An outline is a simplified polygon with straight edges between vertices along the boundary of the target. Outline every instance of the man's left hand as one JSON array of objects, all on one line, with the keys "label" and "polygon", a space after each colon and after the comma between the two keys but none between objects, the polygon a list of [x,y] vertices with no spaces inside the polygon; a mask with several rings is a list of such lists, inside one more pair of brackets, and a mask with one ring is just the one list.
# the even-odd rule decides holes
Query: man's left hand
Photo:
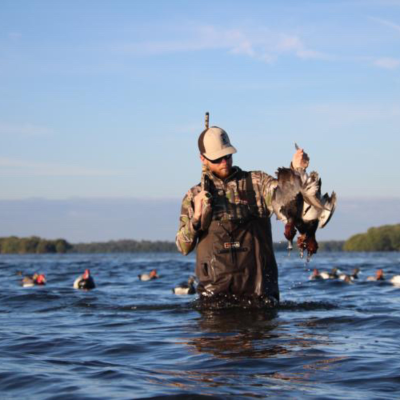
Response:
[{"label": "man's left hand", "polygon": [[292,161],[292,165],[295,170],[300,169],[305,169],[308,167],[309,163],[309,156],[305,153],[303,149],[298,149],[294,155]]}]

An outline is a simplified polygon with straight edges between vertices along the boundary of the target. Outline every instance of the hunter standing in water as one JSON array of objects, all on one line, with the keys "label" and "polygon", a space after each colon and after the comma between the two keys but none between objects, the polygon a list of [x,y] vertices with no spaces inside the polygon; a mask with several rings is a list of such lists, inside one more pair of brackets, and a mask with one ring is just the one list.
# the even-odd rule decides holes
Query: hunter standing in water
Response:
[{"label": "hunter standing in water", "polygon": [[[185,256],[197,247],[196,275],[199,282],[198,289],[199,295],[208,297],[221,294],[247,298],[251,297],[264,298],[275,304],[279,302],[278,272],[273,247],[270,218],[273,212],[271,201],[277,180],[262,171],[243,171],[237,166],[233,166],[233,154],[238,151],[232,146],[227,133],[222,129],[215,126],[208,128],[208,120],[206,120],[206,129],[199,135],[198,144],[203,170],[202,182],[189,190],[182,202],[180,224],[176,239],[177,248]],[[293,156],[291,168],[298,170],[307,168],[309,158],[300,148]]]}]

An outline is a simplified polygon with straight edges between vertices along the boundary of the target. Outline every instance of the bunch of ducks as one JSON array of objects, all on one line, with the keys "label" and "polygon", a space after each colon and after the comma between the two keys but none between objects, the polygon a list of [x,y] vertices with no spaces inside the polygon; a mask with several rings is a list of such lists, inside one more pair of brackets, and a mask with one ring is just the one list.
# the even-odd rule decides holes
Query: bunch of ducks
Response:
[{"label": "bunch of ducks", "polygon": [[[96,287],[94,280],[91,274],[89,269],[86,269],[83,274],[76,278],[73,284],[73,288],[80,290],[90,290]],[[177,295],[191,295],[196,293],[195,279],[192,275],[187,282],[184,282],[172,289],[172,292]],[[45,285],[47,282],[45,275],[36,273],[32,276],[26,276],[22,279],[21,284],[24,287],[29,287]],[[160,278],[155,269],[147,273],[137,275],[140,281],[147,281]],[[22,274],[21,272],[18,272],[18,276]]]},{"label": "bunch of ducks", "polygon": [[[73,288],[77,289],[86,290],[90,290],[96,287],[94,280],[90,273],[90,269],[86,269],[83,274],[76,278],[73,284]],[[22,279],[21,284],[23,287],[27,287],[40,286],[45,285],[47,282],[45,274],[40,274],[36,273],[32,276],[26,276]],[[19,272],[16,274],[20,275],[23,273]]]},{"label": "bunch of ducks", "polygon": [[[330,272],[325,271],[319,272],[319,269],[314,269],[312,274],[310,275],[309,280],[316,280],[339,279],[347,283],[352,283],[353,281],[358,279],[358,275],[360,271],[360,268],[354,268],[351,274],[346,274],[340,273],[337,268],[332,268]],[[383,269],[378,269],[373,276],[368,276],[365,281],[383,281],[387,279],[384,274]],[[388,280],[388,281],[394,285],[400,287],[400,275],[395,275]]]},{"label": "bunch of ducks", "polygon": [[[276,186],[272,199],[272,206],[276,216],[280,220],[285,224],[284,235],[288,241],[288,248],[289,252],[293,248],[292,243],[297,231],[299,232],[297,243],[302,258],[305,251],[307,252],[307,262],[311,259],[312,255],[316,253],[318,249],[318,244],[315,236],[317,229],[325,227],[330,220],[336,208],[336,195],[334,191],[329,197],[328,193],[321,195],[321,180],[318,173],[314,171],[309,174],[304,170],[299,171],[289,168],[279,168],[276,173],[277,177]],[[300,148],[295,144],[296,149]]]},{"label": "bunch of ducks", "polygon": [[[174,288],[172,290],[173,293],[177,295],[191,295],[196,293],[195,280],[194,276],[190,276],[187,282],[183,282]],[[139,280],[143,281],[147,281],[160,278],[159,277],[156,270],[155,269],[146,274],[139,274],[138,276]]]}]

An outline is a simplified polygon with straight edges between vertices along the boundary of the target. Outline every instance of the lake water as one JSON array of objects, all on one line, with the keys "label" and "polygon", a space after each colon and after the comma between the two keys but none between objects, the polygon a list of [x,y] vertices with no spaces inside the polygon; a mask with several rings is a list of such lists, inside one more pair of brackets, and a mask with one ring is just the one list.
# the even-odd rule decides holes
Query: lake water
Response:
[{"label": "lake water", "polygon": [[[387,282],[367,282],[365,278],[381,267],[387,276],[400,273],[400,253],[318,253],[308,265],[294,253],[289,258],[283,253],[277,253],[280,277],[281,305],[276,309],[202,309],[196,301],[196,296],[175,296],[171,290],[177,283],[187,279],[194,271],[194,258],[173,254],[53,255],[0,255],[1,298],[0,304],[0,398],[5,399],[126,399],[170,397],[213,399],[217,398],[396,399],[400,398],[400,289]],[[325,270],[337,267],[346,273],[358,266],[361,270],[359,280],[352,285],[339,281],[309,281],[308,277],[314,267]],[[32,275],[35,271],[46,273],[48,284],[44,287],[22,288],[17,270]],[[90,267],[98,288],[89,292],[73,290],[73,280],[86,269]],[[158,269],[160,279],[146,282],[138,281],[137,274]]]}]

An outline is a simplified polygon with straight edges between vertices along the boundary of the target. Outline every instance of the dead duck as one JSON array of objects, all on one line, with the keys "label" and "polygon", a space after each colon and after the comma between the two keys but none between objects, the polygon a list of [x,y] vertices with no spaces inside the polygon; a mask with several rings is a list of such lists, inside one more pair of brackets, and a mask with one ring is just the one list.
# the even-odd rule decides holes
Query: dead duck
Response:
[{"label": "dead duck", "polygon": [[272,207],[277,218],[286,224],[284,234],[288,242],[288,249],[291,250],[293,240],[298,230],[300,234],[297,243],[302,258],[306,249],[308,255],[307,262],[318,249],[318,244],[315,237],[315,233],[318,228],[323,228],[328,223],[332,216],[336,207],[336,194],[333,192],[331,196],[327,194],[321,197],[321,180],[317,172],[312,172],[309,176],[304,170],[298,171],[288,168],[279,168],[276,173],[277,176],[276,187],[272,197]]},{"label": "dead duck", "polygon": [[188,280],[187,282],[182,283],[174,288],[172,290],[173,293],[177,295],[191,295],[196,293],[195,283],[195,279],[192,275]]},{"label": "dead duck", "polygon": [[96,286],[93,278],[90,273],[90,269],[86,269],[82,275],[77,278],[74,282],[73,286],[75,289],[90,290],[95,288]]},{"label": "dead duck", "polygon": [[318,251],[318,244],[315,236],[317,229],[322,229],[328,224],[336,208],[337,197],[334,191],[330,196],[326,193],[321,197],[321,180],[317,172],[313,171],[306,179],[305,185],[309,193],[313,193],[316,189],[315,197],[319,202],[320,204],[316,206],[316,202],[310,202],[311,196],[304,197],[304,203],[302,209],[302,215],[297,227],[300,234],[297,243],[301,253],[302,257],[305,250],[307,252],[307,261]]},{"label": "dead duck", "polygon": [[24,287],[32,287],[38,285],[45,285],[47,281],[45,275],[43,274],[39,274],[35,273],[32,277],[26,276],[22,279],[21,284]]},{"label": "dead duck", "polygon": [[367,281],[380,281],[385,280],[385,275],[384,277],[383,269],[378,269],[375,274],[375,276],[371,276],[367,277]]},{"label": "dead duck", "polygon": [[154,269],[148,274],[139,274],[138,277],[140,280],[145,281],[146,281],[159,278],[159,277],[156,270]]}]

